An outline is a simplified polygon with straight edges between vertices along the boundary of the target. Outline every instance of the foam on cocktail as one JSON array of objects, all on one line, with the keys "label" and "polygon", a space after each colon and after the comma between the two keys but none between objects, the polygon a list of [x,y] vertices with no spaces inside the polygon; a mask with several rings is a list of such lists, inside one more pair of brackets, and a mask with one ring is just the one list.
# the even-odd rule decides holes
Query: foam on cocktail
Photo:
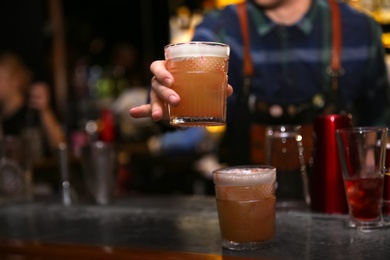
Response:
[{"label": "foam on cocktail", "polygon": [[180,58],[187,58],[204,56],[221,57],[229,57],[229,48],[227,45],[223,45],[219,43],[207,42],[207,44],[202,43],[198,42],[191,42],[187,43],[181,43],[169,45],[165,48],[165,59]]},{"label": "foam on cocktail", "polygon": [[276,170],[273,168],[227,168],[225,169],[217,170],[219,174],[214,174],[214,183],[218,186],[246,186],[262,184],[270,184],[275,182],[276,178]]}]

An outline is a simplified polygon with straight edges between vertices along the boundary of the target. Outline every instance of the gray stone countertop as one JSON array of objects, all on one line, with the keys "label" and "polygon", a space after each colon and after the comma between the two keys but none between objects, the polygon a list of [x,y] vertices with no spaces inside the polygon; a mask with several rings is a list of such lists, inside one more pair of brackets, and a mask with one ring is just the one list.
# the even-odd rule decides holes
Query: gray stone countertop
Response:
[{"label": "gray stone countertop", "polygon": [[381,229],[369,232],[364,232],[352,229],[346,227],[347,215],[339,215],[321,214],[312,212],[300,203],[292,202],[277,202],[276,235],[274,245],[270,248],[254,251],[235,252],[221,248],[219,228],[215,202],[214,197],[182,196],[169,196],[153,197],[142,197],[130,197],[106,206],[83,204],[74,205],[66,207],[57,202],[49,201],[39,201],[28,203],[17,203],[0,205],[0,238],[10,240],[33,241],[39,241],[43,243],[59,243],[147,249],[166,250],[244,257],[250,257],[261,259],[347,259],[355,260],[366,259],[390,259],[390,228]]}]

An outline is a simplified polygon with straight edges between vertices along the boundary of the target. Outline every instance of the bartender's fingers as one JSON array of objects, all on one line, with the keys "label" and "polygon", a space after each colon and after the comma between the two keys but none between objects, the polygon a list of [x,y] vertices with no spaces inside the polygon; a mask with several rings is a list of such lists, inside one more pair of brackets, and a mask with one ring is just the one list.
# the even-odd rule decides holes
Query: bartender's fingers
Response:
[{"label": "bartender's fingers", "polygon": [[174,90],[170,89],[173,84],[174,80],[172,74],[167,71],[165,67],[165,61],[155,61],[151,64],[150,69],[154,76],[152,79],[152,90],[165,102],[171,105],[176,106],[180,103],[180,98],[178,94]]},{"label": "bartender's fingers", "polygon": [[166,119],[170,116],[168,116],[168,111],[166,103],[152,90],[150,93],[151,114],[151,117],[153,121],[159,121],[163,119]]},{"label": "bartender's fingers", "polygon": [[231,85],[229,84],[228,83],[227,92],[227,96],[231,96],[233,93],[233,89]]},{"label": "bartender's fingers", "polygon": [[165,66],[166,62],[163,60],[158,60],[153,62],[152,62],[150,66],[150,70],[151,72],[160,83],[168,87],[170,87],[173,83],[173,77],[171,73],[167,70]]},{"label": "bartender's fingers", "polygon": [[164,118],[168,118],[168,112],[164,103],[160,100],[159,99],[153,91],[152,91],[150,95],[151,100],[151,104],[145,104],[140,106],[134,107],[129,110],[129,114],[134,118],[144,118],[148,117],[152,118],[153,121],[159,121]]},{"label": "bartender's fingers", "polygon": [[151,105],[149,104],[145,104],[140,106],[134,107],[129,110],[129,114],[134,118],[139,118],[150,117],[151,115]]},{"label": "bartender's fingers", "polygon": [[164,86],[160,81],[158,81],[156,77],[153,77],[152,82],[152,89],[151,94],[153,93],[156,95],[155,100],[151,100],[151,105],[153,101],[162,101],[167,103],[173,106],[177,106],[180,102],[180,98],[178,94],[173,90],[169,87]]}]

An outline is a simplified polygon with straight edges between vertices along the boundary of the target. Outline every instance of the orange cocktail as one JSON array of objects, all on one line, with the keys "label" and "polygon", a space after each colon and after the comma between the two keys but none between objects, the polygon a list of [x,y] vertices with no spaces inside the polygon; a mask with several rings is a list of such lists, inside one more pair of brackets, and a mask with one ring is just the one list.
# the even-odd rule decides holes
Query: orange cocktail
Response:
[{"label": "orange cocktail", "polygon": [[276,179],[276,171],[274,167],[268,166],[242,166],[219,169],[213,172],[213,176],[215,185],[218,214],[223,247],[234,250],[256,249],[270,246],[275,233],[275,205],[276,201],[274,184]]},{"label": "orange cocktail", "polygon": [[187,43],[172,44],[165,47],[166,66],[167,70],[171,72],[174,78],[174,83],[172,87],[178,94],[181,99],[180,105],[176,107],[169,106],[170,120],[171,125],[196,126],[219,125],[225,124],[226,118],[226,100],[227,76],[229,52],[229,46],[221,43],[205,42],[191,42]]}]

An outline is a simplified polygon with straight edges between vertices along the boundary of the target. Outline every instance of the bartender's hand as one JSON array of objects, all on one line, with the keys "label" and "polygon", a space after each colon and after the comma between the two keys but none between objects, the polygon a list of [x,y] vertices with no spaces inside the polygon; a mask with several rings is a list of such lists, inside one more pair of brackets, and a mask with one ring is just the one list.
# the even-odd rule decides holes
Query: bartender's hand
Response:
[{"label": "bartender's hand", "polygon": [[[154,76],[151,81],[150,104],[146,104],[138,107],[131,108],[129,112],[132,117],[136,118],[151,117],[153,121],[168,120],[168,113],[167,104],[174,106],[178,106],[180,103],[180,97],[175,91],[171,89],[174,81],[172,74],[166,70],[165,65],[165,61],[161,60],[159,61],[155,61],[151,64],[150,69]],[[233,88],[228,84],[227,91],[227,96],[231,96],[233,92]]]}]

